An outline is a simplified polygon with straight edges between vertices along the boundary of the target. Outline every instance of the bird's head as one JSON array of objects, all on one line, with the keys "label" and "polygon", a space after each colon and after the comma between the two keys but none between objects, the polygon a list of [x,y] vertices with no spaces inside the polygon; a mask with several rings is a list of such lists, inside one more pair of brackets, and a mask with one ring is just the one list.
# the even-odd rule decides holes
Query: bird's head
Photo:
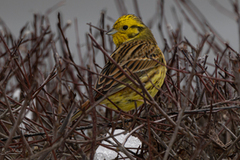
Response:
[{"label": "bird's head", "polygon": [[113,41],[116,45],[118,47],[123,43],[136,39],[141,39],[152,38],[154,39],[152,34],[151,32],[141,20],[141,19],[134,15],[130,14],[129,15],[125,15],[120,17],[114,24],[112,29],[107,32],[108,35],[112,35],[113,39]]}]

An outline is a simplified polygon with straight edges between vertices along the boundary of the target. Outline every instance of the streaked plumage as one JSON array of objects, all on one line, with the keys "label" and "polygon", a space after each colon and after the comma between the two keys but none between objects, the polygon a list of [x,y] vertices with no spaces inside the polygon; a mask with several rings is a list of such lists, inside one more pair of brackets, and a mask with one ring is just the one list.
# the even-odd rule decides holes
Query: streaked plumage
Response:
[{"label": "streaked plumage", "polygon": [[[149,29],[145,26],[139,18],[133,15],[124,15],[117,20],[114,25],[112,30],[111,30],[106,34],[110,34],[113,36],[113,40],[116,45],[116,49],[111,56],[130,76],[134,78],[131,73],[139,77],[139,78],[145,87],[152,97],[154,97],[163,83],[166,73],[166,64],[165,59],[163,54],[157,45],[156,41],[153,35]],[[95,89],[104,95],[108,92],[109,96],[107,97],[113,102],[106,99],[101,102],[101,104],[106,104],[109,108],[118,109],[114,106],[117,105],[122,111],[129,111],[135,108],[136,103],[138,107],[143,103],[143,98],[133,90],[123,84],[118,82],[123,82],[130,85],[134,88],[139,92],[142,93],[142,89],[134,85],[132,81],[127,78],[124,73],[123,73],[110,61],[108,61],[100,74],[108,76],[113,78],[110,79],[104,76],[100,76],[96,82]],[[72,122],[81,115],[81,111],[79,111],[72,117]],[[94,92],[95,100],[101,99],[102,95]],[[82,109],[89,105],[89,100],[82,105]],[[115,105],[111,104],[114,103]]]}]

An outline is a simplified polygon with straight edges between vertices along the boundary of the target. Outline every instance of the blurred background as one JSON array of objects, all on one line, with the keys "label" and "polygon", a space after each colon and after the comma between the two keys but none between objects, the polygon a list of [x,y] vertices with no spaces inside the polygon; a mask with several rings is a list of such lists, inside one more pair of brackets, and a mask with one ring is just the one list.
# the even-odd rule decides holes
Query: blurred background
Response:
[{"label": "blurred background", "polygon": [[[4,124],[0,121],[0,137],[10,142],[20,124],[24,134],[36,134],[37,139],[28,139],[29,144],[21,139],[19,143],[6,143],[5,147],[20,145],[22,152],[17,153],[12,149],[15,160],[31,155],[30,159],[34,159],[46,149],[50,153],[51,147],[42,143],[57,144],[62,144],[62,140],[56,141],[54,133],[52,139],[39,135],[39,131],[45,136],[46,132],[55,133],[62,119],[70,118],[71,113],[75,108],[80,108],[83,102],[91,97],[91,86],[95,83],[101,69],[107,58],[99,48],[93,45],[100,44],[110,55],[114,49],[111,36],[103,35],[102,28],[106,31],[113,26],[114,22],[123,14],[134,14],[141,17],[143,21],[152,31],[165,56],[167,62],[168,72],[163,86],[151,105],[144,105],[135,112],[125,113],[116,111],[109,118],[109,109],[105,112],[104,107],[99,107],[96,115],[93,109],[90,114],[83,112],[84,120],[80,119],[78,125],[83,127],[80,132],[74,132],[75,139],[71,135],[77,126],[65,123],[61,126],[68,140],[85,139],[76,146],[76,141],[68,141],[74,150],[70,155],[69,147],[61,148],[61,152],[56,152],[57,156],[64,158],[63,154],[71,156],[84,156],[89,154],[93,157],[97,146],[93,145],[105,130],[106,126],[122,120],[122,114],[128,116],[134,114],[140,120],[133,123],[130,127],[120,124],[119,128],[129,131],[133,131],[140,126],[141,130],[138,135],[143,143],[139,157],[150,155],[150,160],[153,149],[158,148],[153,155],[159,157],[160,153],[164,155],[172,133],[176,133],[175,125],[170,126],[168,121],[165,121],[167,116],[162,116],[154,104],[158,103],[171,118],[177,121],[178,112],[188,110],[181,123],[189,131],[187,137],[180,134],[172,146],[174,152],[185,159],[194,159],[198,156],[221,160],[224,154],[229,157],[236,156],[235,160],[240,158],[238,143],[232,141],[238,136],[239,141],[239,127],[240,117],[238,111],[231,108],[239,108],[240,92],[240,55],[240,17],[239,0],[122,0],[68,0],[64,1],[52,0],[1,0],[0,7],[0,115],[4,117]],[[91,32],[97,43],[93,42],[87,34]],[[32,154],[30,148],[24,149],[27,145],[32,146],[36,145]],[[43,159],[49,153],[41,155],[39,159]],[[150,128],[155,138],[149,136]],[[64,37],[68,38],[69,50]],[[5,150],[7,156],[13,154]],[[80,44],[80,52],[76,44]],[[143,117],[147,117],[147,121],[143,121]],[[4,147],[0,143],[0,151]],[[60,20],[61,26],[56,26]],[[189,138],[189,132],[194,135]],[[17,123],[13,122],[17,116]],[[9,98],[11,106],[7,103]],[[96,131],[94,125],[99,127]],[[150,118],[152,124],[148,123]],[[164,144],[159,139],[164,140]],[[119,151],[118,146],[115,151]]]},{"label": "blurred background", "polygon": [[[21,0],[17,1],[13,0],[1,0],[0,11],[0,17],[7,25],[14,36],[18,37],[20,29],[28,22],[33,22],[33,13],[45,14],[48,10],[50,8],[57,5],[49,15],[52,30],[57,31],[57,13],[60,12],[63,18],[63,23],[72,22],[70,27],[67,30],[66,35],[69,41],[70,48],[73,54],[77,54],[76,43],[76,34],[73,20],[77,19],[78,23],[79,35],[83,53],[87,50],[84,47],[86,40],[85,34],[89,31],[89,25],[86,23],[90,23],[95,26],[99,26],[99,20],[102,12],[105,12],[106,18],[105,24],[112,26],[115,20],[123,14],[124,14],[121,8],[119,8],[119,3],[124,2],[126,10],[125,13],[131,13],[136,14],[136,1],[139,8],[141,17],[144,23],[150,27],[158,42],[160,48],[164,48],[164,43],[158,30],[158,25],[160,22],[160,15],[159,0],[153,0],[149,1],[143,0],[129,0],[125,1],[117,0],[68,0],[64,1],[52,0],[43,0],[39,1],[35,0]],[[239,49],[238,29],[236,20],[237,18],[234,14],[233,8],[230,1],[224,0],[220,0],[216,1],[212,0],[191,0],[191,1],[203,15],[206,19],[208,24],[212,26],[218,34],[222,37],[224,41],[229,43],[233,49],[238,51]],[[182,25],[182,36],[185,37],[194,45],[198,44],[201,39],[196,34],[192,27],[188,23],[180,10],[181,6],[186,12],[186,8],[180,4],[178,0],[168,0],[164,2],[164,12],[169,30],[176,30],[177,24],[174,14],[178,16],[179,21]],[[99,61],[100,65],[102,66],[103,61]],[[185,12],[189,15],[192,13]],[[164,33],[168,32],[165,29]],[[207,32],[211,33],[208,29]],[[203,31],[203,33],[207,31]]]}]

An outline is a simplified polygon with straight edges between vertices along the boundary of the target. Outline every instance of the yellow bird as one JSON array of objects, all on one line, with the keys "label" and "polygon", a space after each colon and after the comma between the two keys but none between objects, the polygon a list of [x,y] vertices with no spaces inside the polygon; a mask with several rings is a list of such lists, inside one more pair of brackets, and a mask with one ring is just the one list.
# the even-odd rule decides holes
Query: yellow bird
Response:
[{"label": "yellow bird", "polygon": [[[154,97],[163,83],[166,75],[166,62],[164,56],[162,52],[158,46],[156,41],[152,33],[148,27],[135,15],[130,14],[122,16],[116,21],[111,30],[107,32],[108,35],[112,35],[116,48],[111,56],[126,72],[129,76],[135,79],[133,75],[137,76],[141,81],[144,86],[151,96]],[[141,87],[137,86],[130,80],[126,76],[117,66],[110,61],[108,61],[100,73],[105,76],[99,76],[95,86],[94,96],[96,101],[102,98],[104,94],[108,93],[108,99],[104,99],[101,103],[106,105],[108,107],[116,110],[120,109],[123,111],[129,111],[134,109],[138,107],[144,103],[143,97],[137,93],[132,89],[123,84],[123,83],[131,85],[135,89],[142,94],[143,92]],[[70,121],[73,121],[78,118],[81,114],[82,110],[86,110],[89,105],[89,99],[81,107],[73,116]],[[107,77],[112,77],[111,79]]]}]

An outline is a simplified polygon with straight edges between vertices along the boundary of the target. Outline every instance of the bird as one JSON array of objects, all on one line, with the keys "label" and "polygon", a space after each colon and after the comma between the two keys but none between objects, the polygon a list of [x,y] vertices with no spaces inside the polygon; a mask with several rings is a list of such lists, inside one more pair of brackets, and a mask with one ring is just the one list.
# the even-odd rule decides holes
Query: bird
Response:
[{"label": "bird", "polygon": [[[114,44],[116,45],[116,49],[111,55],[111,57],[119,66],[117,67],[112,61],[108,60],[101,72],[101,73],[96,82],[94,91],[93,92],[94,100],[96,101],[102,98],[106,93],[108,97],[101,101],[100,104],[104,104],[109,108],[116,110],[121,110],[127,112],[132,110],[140,106],[144,103],[144,98],[139,93],[143,94],[143,89],[134,83],[129,77],[136,80],[136,75],[145,88],[153,98],[156,95],[160,87],[163,85],[167,70],[166,65],[166,61],[163,53],[158,46],[153,34],[149,28],[144,24],[140,18],[132,14],[127,14],[129,15],[124,15],[117,19],[112,28],[106,34],[112,36]],[[82,112],[90,105],[90,101],[88,99],[74,114],[71,118],[72,122],[81,116]],[[120,67],[126,72],[124,73],[119,67]],[[130,76],[126,76],[127,73]]]}]

